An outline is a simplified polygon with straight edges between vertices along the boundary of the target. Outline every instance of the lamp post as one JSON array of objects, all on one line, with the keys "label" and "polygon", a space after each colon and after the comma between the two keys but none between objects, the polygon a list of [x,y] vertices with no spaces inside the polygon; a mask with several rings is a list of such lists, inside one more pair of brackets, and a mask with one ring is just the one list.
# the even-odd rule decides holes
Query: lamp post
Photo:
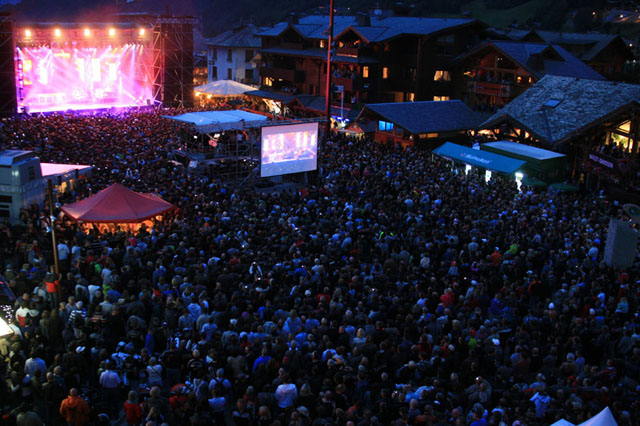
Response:
[{"label": "lamp post", "polygon": [[327,58],[327,70],[325,94],[325,111],[326,115],[325,132],[325,139],[329,137],[331,127],[330,118],[331,117],[330,110],[331,79],[331,60],[333,37],[333,27],[334,5],[334,0],[330,0],[329,26],[328,31]]}]

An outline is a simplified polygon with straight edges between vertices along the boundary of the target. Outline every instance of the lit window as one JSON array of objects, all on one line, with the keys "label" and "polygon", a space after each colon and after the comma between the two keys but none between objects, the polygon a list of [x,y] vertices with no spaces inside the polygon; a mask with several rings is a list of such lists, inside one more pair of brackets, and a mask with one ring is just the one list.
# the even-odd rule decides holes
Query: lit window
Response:
[{"label": "lit window", "polygon": [[387,67],[383,67],[382,72],[382,77],[383,79],[387,79],[389,76],[389,68]]},{"label": "lit window", "polygon": [[394,126],[393,123],[384,121],[379,121],[379,125],[378,127],[379,131],[392,131]]},{"label": "lit window", "polygon": [[413,102],[415,99],[415,93],[410,92],[406,94],[406,101],[411,102]]},{"label": "lit window", "polygon": [[448,96],[434,96],[433,99],[435,101],[449,101],[450,99],[450,97]]},{"label": "lit window", "polygon": [[367,66],[363,66],[362,71],[362,77],[364,78],[368,78],[369,76],[369,67]]},{"label": "lit window", "polygon": [[324,48],[326,47],[326,43],[325,40],[320,40],[320,48]]},{"label": "lit window", "polygon": [[450,81],[451,79],[449,71],[443,70],[436,70],[434,76],[434,81]]}]

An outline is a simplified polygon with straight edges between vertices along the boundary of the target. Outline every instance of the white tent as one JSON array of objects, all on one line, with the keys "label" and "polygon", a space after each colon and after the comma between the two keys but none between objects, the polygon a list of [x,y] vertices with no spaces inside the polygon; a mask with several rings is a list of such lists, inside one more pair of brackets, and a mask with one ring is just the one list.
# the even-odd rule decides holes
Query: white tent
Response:
[{"label": "white tent", "polygon": [[[617,426],[617,423],[610,410],[608,407],[607,407],[595,416],[588,420],[578,425],[579,426]],[[574,424],[563,419],[561,419],[551,425],[552,426],[575,426]]]},{"label": "white tent", "polygon": [[610,410],[609,407],[605,407],[602,411],[595,416],[577,426],[617,426],[617,423]]},{"label": "white tent", "polygon": [[164,116],[165,118],[186,123],[192,124],[198,132],[204,134],[222,131],[233,130],[240,130],[250,128],[260,127],[267,123],[267,117],[259,114],[250,113],[242,110],[228,110],[224,111],[211,111],[188,113],[176,116]]},{"label": "white tent", "polygon": [[217,80],[194,88],[195,91],[215,96],[224,96],[222,97],[239,96],[244,95],[245,92],[256,90],[254,87],[230,80]]}]

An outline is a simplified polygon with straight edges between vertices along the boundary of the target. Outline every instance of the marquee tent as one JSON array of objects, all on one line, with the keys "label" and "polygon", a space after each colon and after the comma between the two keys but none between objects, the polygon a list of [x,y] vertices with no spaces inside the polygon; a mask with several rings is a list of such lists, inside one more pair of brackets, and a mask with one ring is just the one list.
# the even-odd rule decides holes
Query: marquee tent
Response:
[{"label": "marquee tent", "polygon": [[[617,423],[613,415],[608,407],[605,407],[602,411],[590,419],[584,422],[579,424],[578,426],[617,426]],[[563,419],[561,419],[551,425],[552,426],[574,426],[573,424]]]},{"label": "marquee tent", "polygon": [[152,194],[145,194],[137,193],[119,184],[114,184],[109,187],[81,201],[63,206],[61,210],[74,221],[89,223],[139,223],[158,215],[161,215],[176,208],[175,206]]},{"label": "marquee tent", "polygon": [[229,110],[225,111],[211,111],[188,113],[176,116],[163,116],[165,118],[185,123],[192,124],[198,132],[204,134],[222,131],[235,130],[240,130],[248,128],[260,127],[267,123],[267,117],[259,114],[250,113],[242,110]]},{"label": "marquee tent", "polygon": [[230,80],[217,80],[194,88],[195,91],[214,96],[228,97],[244,95],[246,92],[256,90],[254,87]]}]

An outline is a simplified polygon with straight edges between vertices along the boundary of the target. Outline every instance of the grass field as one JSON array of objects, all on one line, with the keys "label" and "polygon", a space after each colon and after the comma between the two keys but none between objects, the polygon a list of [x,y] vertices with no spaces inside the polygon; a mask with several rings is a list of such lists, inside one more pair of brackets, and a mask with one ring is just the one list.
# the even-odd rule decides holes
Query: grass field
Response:
[{"label": "grass field", "polygon": [[525,24],[528,19],[533,16],[537,10],[550,4],[550,0],[532,0],[528,2],[512,8],[503,10],[487,9],[484,4],[484,0],[475,0],[461,6],[462,12],[470,12],[473,17],[482,21],[491,26],[498,27],[505,27],[515,21],[519,25]]}]

